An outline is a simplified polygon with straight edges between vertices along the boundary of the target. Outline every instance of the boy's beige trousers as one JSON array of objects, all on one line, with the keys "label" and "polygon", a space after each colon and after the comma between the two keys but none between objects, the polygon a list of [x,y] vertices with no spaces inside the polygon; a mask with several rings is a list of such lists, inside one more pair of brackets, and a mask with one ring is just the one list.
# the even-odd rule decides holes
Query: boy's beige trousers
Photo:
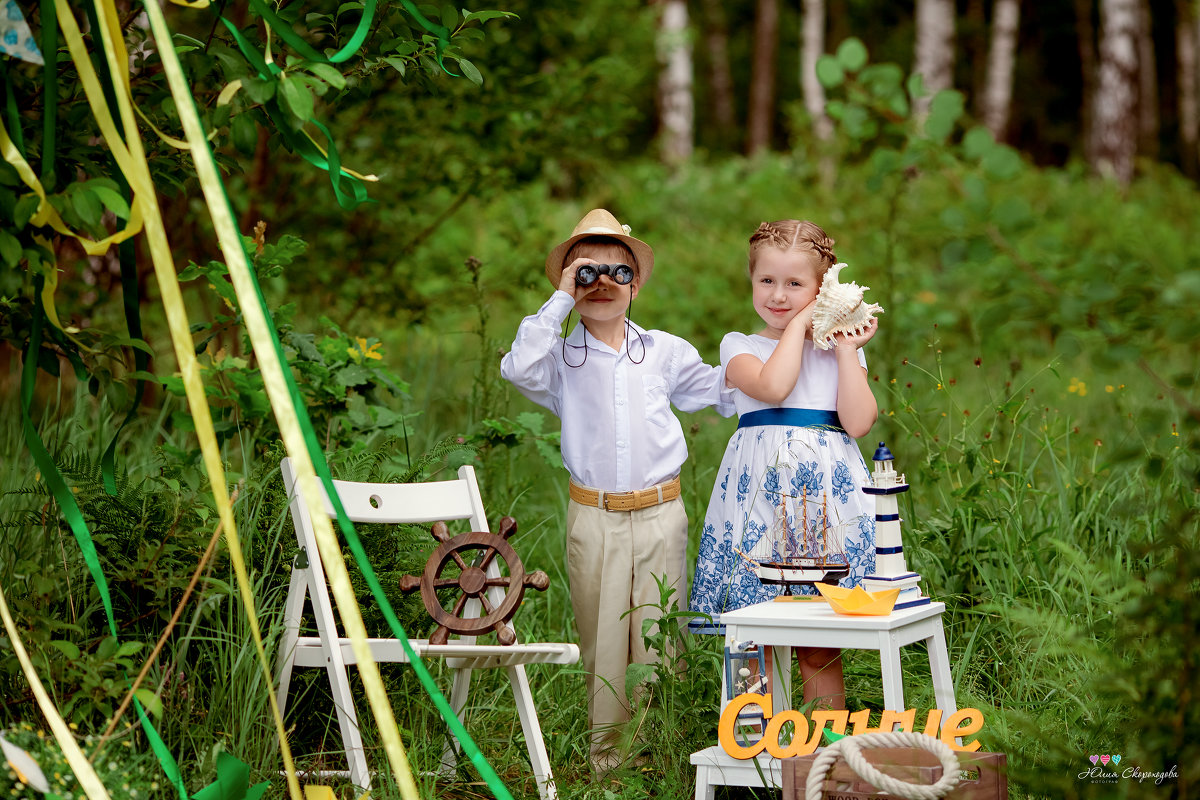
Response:
[{"label": "boy's beige trousers", "polygon": [[687,516],[681,499],[630,512],[607,511],[569,501],[567,554],[571,601],[579,632],[582,660],[587,676],[588,712],[592,735],[591,748],[593,765],[614,765],[622,725],[631,718],[625,688],[626,667],[631,663],[652,663],[658,655],[646,649],[642,635],[642,620],[659,618],[660,591],[655,576],[664,576],[675,589],[672,601],[676,607],[687,604],[685,566],[687,538]]}]

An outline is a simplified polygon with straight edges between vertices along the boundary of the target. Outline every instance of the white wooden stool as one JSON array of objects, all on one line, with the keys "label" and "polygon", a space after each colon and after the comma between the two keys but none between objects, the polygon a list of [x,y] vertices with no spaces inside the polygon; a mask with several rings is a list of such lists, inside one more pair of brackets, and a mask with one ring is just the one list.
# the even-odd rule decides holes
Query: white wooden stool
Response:
[{"label": "white wooden stool", "polygon": [[[905,711],[900,648],[916,642],[926,642],[936,707],[941,709],[943,722],[957,711],[953,682],[942,621],[945,605],[941,601],[899,610],[887,616],[850,616],[837,614],[825,601],[782,601],[776,600],[721,614],[720,622],[725,626],[725,647],[735,653],[751,645],[773,648],[775,666],[790,664],[790,648],[799,647],[876,650],[880,653],[884,710]],[[696,800],[712,800],[715,785],[763,786],[780,788],[782,784],[779,762],[764,752],[757,759],[761,774],[754,761],[733,759],[717,745],[692,754],[691,763],[697,767]],[[774,712],[791,707],[790,687],[773,694]],[[790,675],[790,669],[782,669],[784,676]],[[721,709],[728,703],[723,695]]]}]

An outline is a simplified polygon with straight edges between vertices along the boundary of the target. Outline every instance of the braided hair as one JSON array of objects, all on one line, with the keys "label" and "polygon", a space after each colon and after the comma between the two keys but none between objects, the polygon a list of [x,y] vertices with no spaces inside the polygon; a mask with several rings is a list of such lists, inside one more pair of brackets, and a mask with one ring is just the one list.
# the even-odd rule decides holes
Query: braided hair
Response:
[{"label": "braided hair", "polygon": [[749,272],[753,274],[758,254],[763,248],[772,247],[786,252],[792,250],[811,253],[815,256],[814,265],[818,280],[837,261],[833,249],[834,241],[817,225],[808,221],[790,220],[761,223],[749,240]]}]

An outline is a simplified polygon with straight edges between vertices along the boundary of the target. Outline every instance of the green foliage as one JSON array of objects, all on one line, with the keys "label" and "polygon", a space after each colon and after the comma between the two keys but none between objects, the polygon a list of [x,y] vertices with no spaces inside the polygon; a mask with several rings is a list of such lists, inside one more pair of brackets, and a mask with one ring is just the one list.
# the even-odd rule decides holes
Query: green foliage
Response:
[{"label": "green foliage", "polygon": [[[657,660],[648,664],[632,664],[627,667],[626,689],[634,716],[624,731],[627,741],[621,742],[625,751],[643,755],[636,763],[642,768],[620,782],[630,790],[665,797],[691,797],[695,771],[686,756],[711,745],[716,739],[716,715],[710,712],[719,707],[722,661],[718,637],[698,637],[687,633],[687,623],[694,615],[685,608],[676,607],[683,602],[675,588],[659,578],[659,601],[655,605],[657,620],[643,620],[641,634],[648,652],[656,654]],[[703,714],[695,713],[698,708],[710,711]]]},{"label": "green foliage", "polygon": [[[318,340],[313,334],[298,332],[290,322],[295,312],[295,303],[277,308],[272,316],[284,356],[294,370],[301,396],[316,430],[324,433],[324,447],[362,450],[373,437],[405,436],[409,418],[394,409],[393,400],[407,395],[407,384],[385,367],[379,339],[347,335],[329,318],[320,319],[329,334]],[[238,434],[246,441],[264,444],[278,437],[274,415],[255,357],[230,354],[250,350],[249,336],[241,333],[242,313],[225,264],[213,260],[204,266],[191,263],[179,276],[181,283],[205,278],[224,306],[211,320],[192,324],[192,334],[199,334],[195,347],[199,362],[208,374],[209,403],[215,414],[214,427],[220,441]],[[275,280],[307,249],[303,241],[287,234],[274,245],[246,238],[247,246],[255,246],[251,266],[260,282]],[[161,378],[164,387],[175,396],[185,397],[184,381],[178,375]],[[176,423],[187,429],[190,420],[181,414]],[[227,348],[221,341],[232,340]]]},{"label": "green foliage", "polygon": [[[6,740],[28,753],[39,766],[49,786],[50,794],[44,794],[21,780],[7,762],[0,771],[0,793],[15,800],[39,800],[51,796],[62,798],[86,797],[54,738],[45,731],[36,728],[27,721],[0,730]],[[123,738],[119,743],[104,750],[103,755],[93,766],[97,776],[111,796],[133,799],[158,797],[167,789],[151,756],[136,749],[132,738]],[[90,756],[98,743],[98,737],[85,733],[79,743],[85,756]]]}]

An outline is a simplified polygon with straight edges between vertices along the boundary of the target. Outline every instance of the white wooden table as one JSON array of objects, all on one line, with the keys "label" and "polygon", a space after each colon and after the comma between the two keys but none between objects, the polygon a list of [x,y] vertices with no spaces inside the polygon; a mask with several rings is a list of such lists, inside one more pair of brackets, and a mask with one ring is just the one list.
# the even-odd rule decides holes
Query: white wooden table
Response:
[{"label": "white wooden table", "polygon": [[[895,611],[887,616],[848,616],[838,614],[824,601],[769,601],[720,615],[725,628],[725,646],[738,651],[751,644],[773,648],[776,670],[788,664],[782,675],[790,677],[790,649],[796,647],[879,650],[885,710],[905,711],[900,648],[918,642],[926,642],[936,707],[942,710],[944,721],[957,712],[951,671],[941,616],[945,609],[945,603],[936,602]],[[718,745],[691,754],[691,763],[697,767],[696,800],[713,800],[715,785],[762,786],[781,787],[781,772],[778,761],[763,753],[755,760],[735,760]],[[785,680],[782,692],[772,694],[775,711],[791,707],[790,688]],[[722,711],[727,701],[722,697]]]}]

